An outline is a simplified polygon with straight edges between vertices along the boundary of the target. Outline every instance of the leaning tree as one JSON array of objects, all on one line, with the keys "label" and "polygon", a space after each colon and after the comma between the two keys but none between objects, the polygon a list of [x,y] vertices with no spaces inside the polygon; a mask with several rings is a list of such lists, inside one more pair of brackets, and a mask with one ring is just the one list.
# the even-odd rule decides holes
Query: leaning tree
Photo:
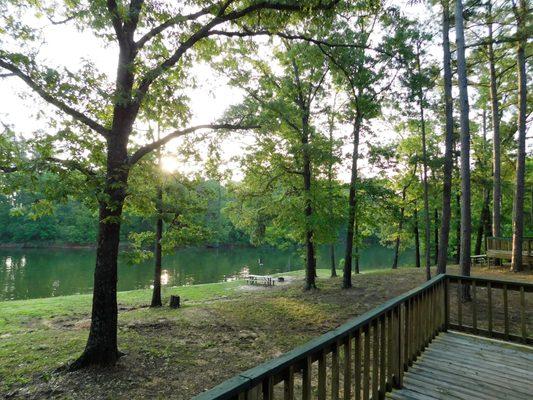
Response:
[{"label": "leaning tree", "polygon": [[[251,28],[276,31],[307,17],[306,25],[319,16],[318,9],[332,9],[340,0],[322,1],[262,0],[210,0],[145,2],[141,0],[73,1],[55,2],[46,0],[29,2],[6,0],[0,6],[0,75],[18,79],[59,113],[55,123],[58,131],[55,146],[62,146],[66,153],[58,162],[77,156],[81,161],[77,164],[85,170],[98,166],[84,161],[92,151],[100,153],[98,172],[103,176],[98,192],[99,220],[90,333],[84,352],[70,367],[77,368],[93,365],[113,365],[120,355],[117,344],[117,266],[122,210],[128,191],[128,178],[131,170],[142,158],[174,138],[204,129],[241,129],[246,127],[232,122],[187,126],[187,113],[177,112],[187,107],[183,92],[194,84],[191,70],[200,62],[210,60],[222,51],[221,38],[227,30],[245,33]],[[63,24],[66,32],[73,27],[111,52],[115,48],[116,75],[112,78],[100,70],[97,60],[81,60],[78,71],[51,65],[38,53],[47,31],[42,24]],[[170,130],[158,140],[148,141],[143,137],[142,122],[159,103],[172,101],[176,104],[176,130]]]}]

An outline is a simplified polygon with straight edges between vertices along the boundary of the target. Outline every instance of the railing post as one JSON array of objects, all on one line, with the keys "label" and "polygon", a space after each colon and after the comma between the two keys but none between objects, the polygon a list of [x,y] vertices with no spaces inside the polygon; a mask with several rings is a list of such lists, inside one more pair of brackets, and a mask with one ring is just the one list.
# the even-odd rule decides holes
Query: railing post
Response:
[{"label": "railing post", "polygon": [[446,276],[444,279],[444,326],[443,331],[446,332],[449,328],[450,330],[450,280],[451,279]]}]

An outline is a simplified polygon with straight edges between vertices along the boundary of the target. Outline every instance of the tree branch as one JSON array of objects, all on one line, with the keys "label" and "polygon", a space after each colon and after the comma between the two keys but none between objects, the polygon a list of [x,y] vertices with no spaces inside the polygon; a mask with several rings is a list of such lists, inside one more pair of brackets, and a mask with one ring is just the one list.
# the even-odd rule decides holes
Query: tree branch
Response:
[{"label": "tree branch", "polygon": [[[265,10],[292,11],[292,12],[301,11],[305,9],[302,5],[296,4],[290,4],[267,1],[261,1],[241,9],[233,11],[226,14],[216,16],[211,20],[205,24],[180,45],[178,49],[167,59],[146,73],[141,80],[135,98],[135,104],[140,105],[150,86],[156,79],[173,66],[181,59],[182,55],[199,41],[211,35],[209,30],[225,22],[233,21],[258,11]],[[332,0],[325,4],[319,3],[315,9],[325,10],[333,8],[340,0]],[[221,9],[225,10],[224,5]]]},{"label": "tree branch", "polygon": [[107,0],[107,6],[111,19],[118,41],[122,47],[125,43],[124,38],[124,34],[123,23],[119,16],[118,9],[117,5],[115,0]]},{"label": "tree branch", "polygon": [[173,139],[178,138],[202,129],[221,130],[243,130],[260,128],[256,125],[223,124],[222,124],[205,124],[186,128],[181,130],[177,130],[167,135],[162,138],[140,148],[129,157],[129,165],[133,165],[139,161],[143,157],[152,151],[164,145]]},{"label": "tree branch", "polygon": [[76,120],[88,126],[105,137],[106,137],[110,134],[109,130],[97,122],[80,112],[71,107],[47,92],[34,80],[15,65],[0,58],[0,67],[8,70],[21,79],[33,90],[46,101],[72,117]]}]

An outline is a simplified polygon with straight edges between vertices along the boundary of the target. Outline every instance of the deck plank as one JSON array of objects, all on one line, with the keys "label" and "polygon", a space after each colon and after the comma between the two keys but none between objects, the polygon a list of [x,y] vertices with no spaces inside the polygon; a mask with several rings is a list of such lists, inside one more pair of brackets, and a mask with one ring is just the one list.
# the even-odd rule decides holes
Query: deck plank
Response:
[{"label": "deck plank", "polygon": [[439,334],[407,372],[404,378],[404,387],[387,394],[387,398],[401,400],[449,399],[454,400],[482,400],[486,399],[503,400],[510,399],[527,400],[532,398],[533,386],[533,348],[526,346],[512,344],[454,332]]}]

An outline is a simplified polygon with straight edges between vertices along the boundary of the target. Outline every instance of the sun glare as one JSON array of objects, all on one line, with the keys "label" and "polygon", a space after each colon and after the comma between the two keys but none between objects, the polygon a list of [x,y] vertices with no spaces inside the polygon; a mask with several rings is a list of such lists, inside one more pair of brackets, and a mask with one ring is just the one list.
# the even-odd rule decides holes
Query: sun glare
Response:
[{"label": "sun glare", "polygon": [[162,157],[161,162],[161,167],[163,171],[171,173],[174,172],[178,169],[178,162],[176,158],[175,157],[165,156],[167,157]]}]

